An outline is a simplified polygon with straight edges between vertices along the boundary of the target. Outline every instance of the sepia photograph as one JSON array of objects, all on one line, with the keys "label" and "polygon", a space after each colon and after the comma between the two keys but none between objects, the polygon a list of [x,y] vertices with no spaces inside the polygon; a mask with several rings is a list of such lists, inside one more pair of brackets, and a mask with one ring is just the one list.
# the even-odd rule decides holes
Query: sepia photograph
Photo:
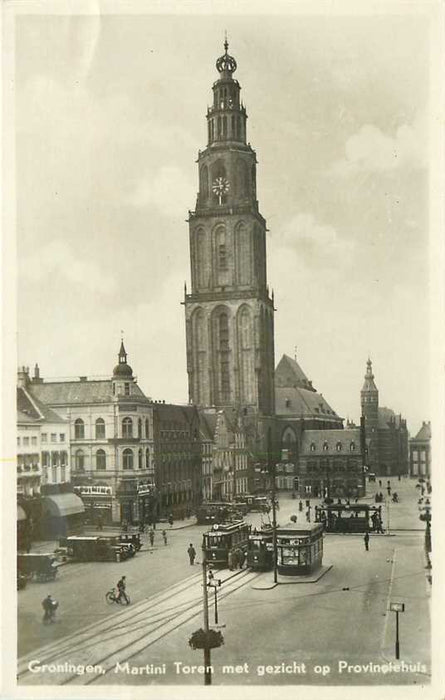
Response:
[{"label": "sepia photograph", "polygon": [[436,231],[437,141],[437,116],[444,118],[434,41],[444,13],[442,3],[188,3],[30,3],[5,3],[7,139],[13,185],[4,255],[4,308],[10,295],[3,376],[12,388],[9,452],[4,446],[3,537],[12,553],[4,577],[14,597],[2,609],[17,637],[2,665],[13,697],[79,697],[84,692],[154,698],[170,687],[173,698],[201,686],[260,694],[262,688],[353,697],[371,688],[387,697],[397,690],[440,699],[432,690],[440,652],[432,632],[437,581],[439,525],[432,517],[433,494],[443,487],[442,423],[436,392],[444,390],[440,340],[442,235]]}]

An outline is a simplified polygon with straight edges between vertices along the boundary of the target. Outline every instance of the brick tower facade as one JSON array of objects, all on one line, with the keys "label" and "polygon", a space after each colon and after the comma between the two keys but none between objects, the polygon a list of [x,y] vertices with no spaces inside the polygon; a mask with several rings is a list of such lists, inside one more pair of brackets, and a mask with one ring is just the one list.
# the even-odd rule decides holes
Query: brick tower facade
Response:
[{"label": "brick tower facade", "polygon": [[240,84],[232,77],[237,67],[235,59],[228,54],[227,39],[224,54],[215,63],[220,76],[213,85],[213,104],[207,111],[208,135],[207,147],[198,155],[199,189],[195,211],[189,213],[189,228],[191,271],[191,293],[185,292],[187,363],[190,402],[200,407],[235,408],[246,416],[272,416],[274,412],[274,314],[273,299],[269,295],[266,273],[266,222],[259,212],[256,196],[256,154],[246,140],[246,110],[240,99]]}]

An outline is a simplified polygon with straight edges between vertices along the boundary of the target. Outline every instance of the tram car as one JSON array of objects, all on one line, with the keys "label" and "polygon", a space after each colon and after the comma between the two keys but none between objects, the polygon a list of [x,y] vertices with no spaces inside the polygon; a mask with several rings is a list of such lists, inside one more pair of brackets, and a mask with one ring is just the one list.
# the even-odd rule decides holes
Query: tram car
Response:
[{"label": "tram car", "polygon": [[214,524],[211,530],[203,534],[203,547],[208,564],[216,568],[223,568],[228,566],[228,555],[230,551],[234,551],[238,549],[247,552],[248,546],[248,542],[251,526],[241,520],[229,523]]},{"label": "tram car", "polygon": [[329,504],[331,505],[315,506],[315,521],[323,524],[327,533],[363,533],[369,531],[382,532],[382,506],[372,506],[368,504]]},{"label": "tram car", "polygon": [[298,524],[292,523],[283,528],[277,528],[277,570],[280,575],[288,576],[297,576],[310,574],[321,567],[323,554],[323,526],[321,523],[305,524]]},{"label": "tram car", "polygon": [[270,525],[258,530],[253,530],[250,534],[248,539],[247,564],[252,570],[263,571],[271,570],[273,566],[273,529]]},{"label": "tram car", "polygon": [[227,502],[208,502],[206,503],[202,503],[196,510],[196,514],[197,524],[204,525],[212,525],[216,523],[222,523],[240,519],[243,514],[243,510],[242,505],[234,504]]}]

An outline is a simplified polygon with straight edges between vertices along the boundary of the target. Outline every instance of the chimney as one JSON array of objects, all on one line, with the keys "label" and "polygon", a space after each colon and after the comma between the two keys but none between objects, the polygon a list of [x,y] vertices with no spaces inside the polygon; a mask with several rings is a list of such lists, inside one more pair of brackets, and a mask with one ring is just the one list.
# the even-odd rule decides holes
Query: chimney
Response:
[{"label": "chimney", "polygon": [[17,384],[18,388],[26,388],[29,383],[30,379],[29,378],[29,369],[24,366],[20,367],[19,367],[17,375]]},{"label": "chimney", "polygon": [[80,382],[86,382],[87,380],[87,376],[80,376],[79,378]]},{"label": "chimney", "polygon": [[35,383],[41,383],[44,381],[43,380],[40,376],[40,370],[38,365],[36,362],[34,369],[34,375],[32,381]]}]

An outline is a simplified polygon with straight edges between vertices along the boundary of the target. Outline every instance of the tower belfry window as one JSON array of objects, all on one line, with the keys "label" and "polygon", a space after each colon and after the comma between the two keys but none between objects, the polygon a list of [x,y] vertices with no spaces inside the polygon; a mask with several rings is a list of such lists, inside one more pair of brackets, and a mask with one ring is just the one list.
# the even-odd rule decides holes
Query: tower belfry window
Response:
[{"label": "tower belfry window", "polygon": [[226,270],[227,268],[227,252],[225,243],[223,243],[218,245],[218,265],[220,270]]}]

